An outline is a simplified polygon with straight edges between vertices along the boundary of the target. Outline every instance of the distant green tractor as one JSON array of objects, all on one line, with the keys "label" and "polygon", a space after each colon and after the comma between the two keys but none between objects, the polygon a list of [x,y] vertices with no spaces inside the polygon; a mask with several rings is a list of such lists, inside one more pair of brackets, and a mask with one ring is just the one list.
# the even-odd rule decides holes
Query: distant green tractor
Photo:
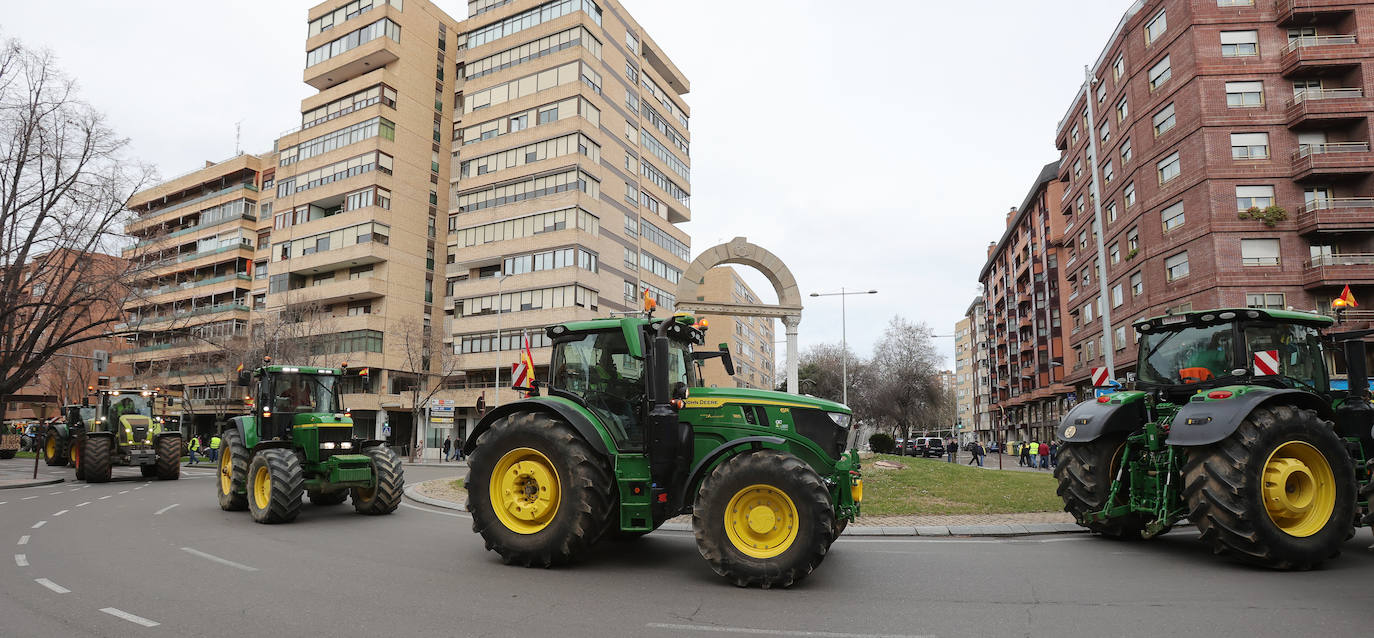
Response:
[{"label": "distant green tractor", "polygon": [[113,477],[112,468],[116,466],[139,466],[142,477],[163,480],[179,479],[182,448],[181,432],[163,432],[160,420],[152,413],[158,392],[138,389],[91,390],[95,405],[83,398],[83,405],[66,405],[66,421],[48,426],[41,453],[49,466],[74,465],[76,479],[94,483],[107,482]]},{"label": "distant green tractor", "polygon": [[267,358],[263,367],[239,373],[239,385],[252,387],[253,414],[234,418],[223,432],[216,485],[220,507],[227,511],[249,510],[254,521],[266,524],[292,522],[299,514],[303,496],[308,494],[312,504],[323,506],[338,505],[351,496],[355,512],[370,515],[390,514],[398,508],[405,488],[401,459],[382,441],[354,437],[352,418],[341,405],[339,381],[351,371],[346,368],[271,365]]},{"label": "distant green tractor", "polygon": [[1355,338],[1344,342],[1350,390],[1331,390],[1321,329],[1334,324],[1329,317],[1299,312],[1238,308],[1169,315],[1136,322],[1139,346],[1135,385],[1077,405],[1059,425],[1058,492],[1080,524],[1103,536],[1125,539],[1152,538],[1189,519],[1214,551],[1275,569],[1309,569],[1336,555],[1357,526],[1374,523],[1370,510],[1374,410],[1369,403],[1364,341]]},{"label": "distant green tractor", "polygon": [[463,446],[471,457],[466,486],[474,530],[506,563],[542,567],[572,562],[605,537],[628,539],[647,534],[677,515],[691,514],[698,549],[714,571],[740,586],[787,587],[814,571],[846,524],[858,516],[862,492],[857,452],[852,449],[851,411],[846,406],[820,399],[759,390],[700,387],[697,363],[720,356],[730,374],[735,374],[728,350],[694,352],[692,346],[704,344],[704,332],[690,317],[680,315],[667,320],[634,317],[566,323],[546,329],[553,346],[548,393],[501,405],[483,417]]}]

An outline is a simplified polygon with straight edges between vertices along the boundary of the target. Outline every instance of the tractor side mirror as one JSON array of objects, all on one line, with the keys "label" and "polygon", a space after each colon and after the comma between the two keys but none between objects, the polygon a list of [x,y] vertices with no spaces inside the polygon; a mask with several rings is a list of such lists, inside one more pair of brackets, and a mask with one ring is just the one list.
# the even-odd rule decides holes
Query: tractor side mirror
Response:
[{"label": "tractor side mirror", "polygon": [[719,349],[724,367],[727,375],[734,376],[736,372],[731,354],[728,349],[728,344],[724,343],[719,343]]}]

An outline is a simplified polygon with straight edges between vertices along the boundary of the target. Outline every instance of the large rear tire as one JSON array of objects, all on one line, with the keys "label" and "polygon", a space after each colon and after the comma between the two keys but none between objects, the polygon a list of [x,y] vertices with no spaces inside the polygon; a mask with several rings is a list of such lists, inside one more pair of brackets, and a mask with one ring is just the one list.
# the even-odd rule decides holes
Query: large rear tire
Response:
[{"label": "large rear tire", "polygon": [[112,476],[112,459],[114,443],[113,437],[103,436],[85,436],[78,470],[84,474],[84,480],[89,483],[101,483],[108,482]]},{"label": "large rear tire", "polygon": [[250,514],[255,522],[266,524],[289,523],[297,517],[301,508],[304,494],[304,477],[303,470],[294,452],[288,449],[274,448],[261,451],[253,458],[248,470],[248,503]]},{"label": "large rear tire", "polygon": [[43,448],[44,457],[45,463],[49,466],[66,466],[69,460],[68,447],[69,443],[65,437],[61,436],[56,428],[50,427],[47,431]]},{"label": "large rear tire", "polygon": [[497,552],[505,563],[533,567],[546,567],[575,561],[599,540],[612,512],[612,480],[606,463],[568,423],[544,413],[527,412],[511,414],[498,420],[481,435],[469,460],[469,473],[464,485],[468,492],[467,508],[473,518],[473,531],[482,535],[488,549]]},{"label": "large rear tire", "polygon": [[249,453],[236,429],[228,429],[222,435],[223,444],[221,449],[222,455],[217,462],[218,474],[215,481],[219,505],[223,511],[242,511],[248,509],[246,489],[249,464]]},{"label": "large rear tire", "polygon": [[156,461],[154,474],[158,480],[178,480],[180,475],[180,463],[182,447],[182,440],[180,436],[170,435],[164,435],[156,439]]},{"label": "large rear tire", "polygon": [[356,512],[367,515],[383,515],[392,513],[398,508],[404,493],[404,478],[402,462],[399,456],[387,446],[374,446],[363,451],[371,458],[374,477],[374,487],[369,489],[351,488],[352,501]]},{"label": "large rear tire", "polygon": [[699,551],[714,571],[738,586],[789,587],[809,574],[820,565],[835,537],[836,522],[828,490],[819,475],[801,459],[783,452],[764,450],[735,456],[718,465],[704,481],[694,501],[693,528]]},{"label": "large rear tire", "polygon": [[[1059,449],[1054,474],[1059,483],[1057,493],[1065,504],[1064,510],[1074,516],[1078,524],[1103,537],[1126,540],[1139,540],[1149,520],[1143,514],[1133,513],[1111,519],[1104,522],[1083,520],[1086,515],[1104,509],[1112,483],[1119,470],[1124,452],[1126,434],[1106,434],[1089,443],[1063,443]],[[1118,496],[1116,504],[1123,504],[1130,498],[1124,485]]]},{"label": "large rear tire", "polygon": [[1232,554],[1240,560],[1276,569],[1308,570],[1339,554],[1342,543],[1353,535],[1356,489],[1353,460],[1330,425],[1313,411],[1286,404],[1256,408],[1231,436],[1215,444],[1190,449],[1184,469],[1184,495],[1191,519],[1214,552]]}]

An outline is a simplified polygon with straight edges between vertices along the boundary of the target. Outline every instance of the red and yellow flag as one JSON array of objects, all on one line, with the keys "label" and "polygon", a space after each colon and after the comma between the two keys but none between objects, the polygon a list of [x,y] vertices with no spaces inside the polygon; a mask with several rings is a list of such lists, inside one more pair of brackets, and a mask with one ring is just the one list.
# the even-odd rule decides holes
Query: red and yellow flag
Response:
[{"label": "red and yellow flag", "polygon": [[643,299],[644,303],[643,306],[645,311],[651,312],[657,308],[657,302],[653,297],[649,288],[643,288]]},{"label": "red and yellow flag", "polygon": [[1349,307],[1358,307],[1358,304],[1352,293],[1348,284],[1344,288],[1341,294],[1337,299],[1340,306]]}]

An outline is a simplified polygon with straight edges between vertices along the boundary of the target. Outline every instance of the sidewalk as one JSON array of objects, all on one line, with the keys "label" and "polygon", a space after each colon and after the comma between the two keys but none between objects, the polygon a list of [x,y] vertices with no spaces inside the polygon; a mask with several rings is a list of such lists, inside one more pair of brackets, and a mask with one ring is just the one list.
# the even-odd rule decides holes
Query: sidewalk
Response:
[{"label": "sidewalk", "polygon": [[51,485],[63,482],[66,478],[53,476],[54,472],[49,472],[50,468],[44,463],[40,461],[38,465],[38,479],[33,479],[33,459],[16,459],[0,461],[0,490]]}]

